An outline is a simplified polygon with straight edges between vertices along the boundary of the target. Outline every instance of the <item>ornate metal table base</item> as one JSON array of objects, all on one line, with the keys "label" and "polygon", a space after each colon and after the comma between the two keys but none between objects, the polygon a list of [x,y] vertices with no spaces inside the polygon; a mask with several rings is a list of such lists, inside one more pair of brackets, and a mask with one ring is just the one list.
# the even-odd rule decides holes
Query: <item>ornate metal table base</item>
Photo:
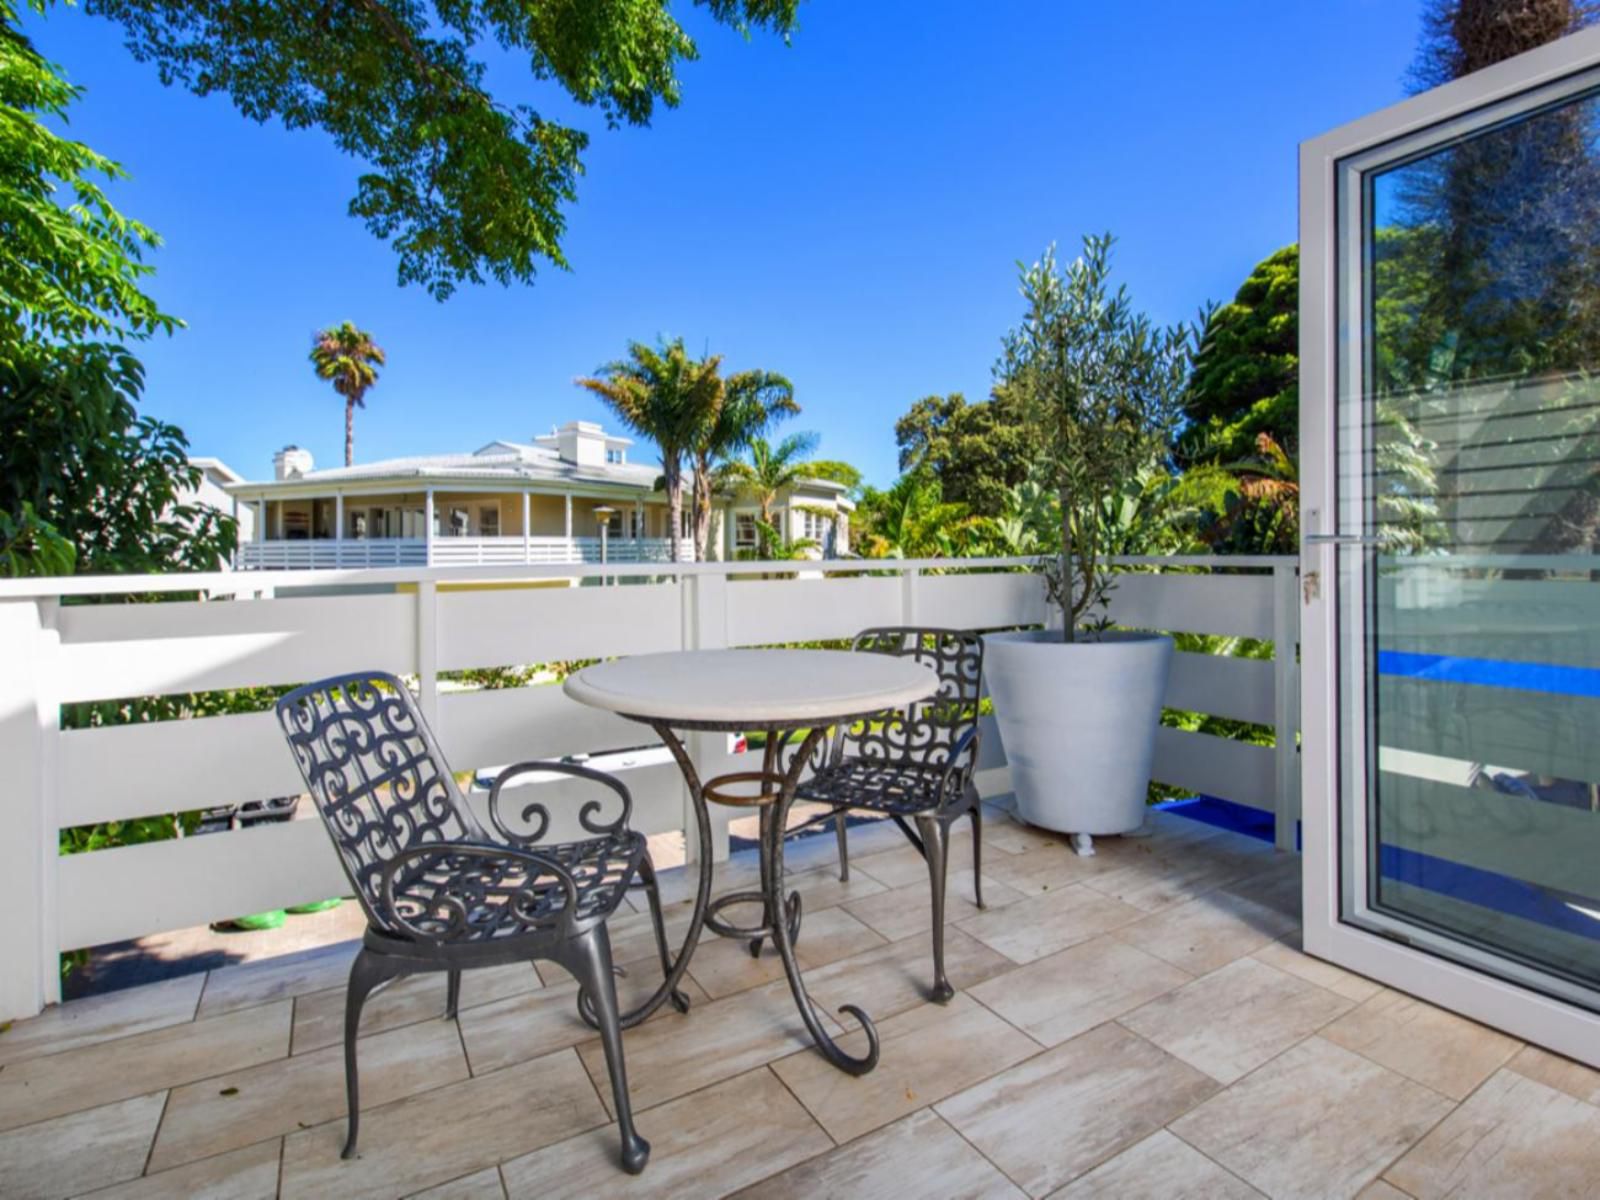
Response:
[{"label": "ornate metal table base", "polygon": [[[801,774],[832,721],[795,723],[768,729],[762,773],[744,773],[745,780],[761,778],[777,784],[776,794],[760,800],[760,889],[711,898],[713,865],[706,849],[712,844],[706,789],[677,731],[738,732],[727,723],[677,721],[676,728],[654,718],[633,717],[651,726],[675,758],[693,797],[698,845],[698,883],[690,925],[678,954],[665,971],[663,983],[643,1004],[621,1017],[622,1028],[631,1028],[646,1019],[670,999],[682,1012],[689,1006],[679,987],[704,927],[721,936],[748,941],[752,955],[758,956],[766,938],[778,949],[797,1008],[820,1053],[838,1068],[854,1076],[868,1073],[878,1064],[880,1044],[878,1034],[869,1016],[855,1005],[844,1005],[840,1011],[858,1021],[869,1042],[865,1056],[856,1057],[843,1050],[826,1031],[804,986],[795,950],[803,915],[800,893],[783,894],[784,832]],[[738,926],[720,916],[725,907],[741,903],[763,905],[760,925]],[[808,728],[786,765],[779,770],[788,739],[780,733]],[[586,1020],[593,1010],[584,1003]]]}]

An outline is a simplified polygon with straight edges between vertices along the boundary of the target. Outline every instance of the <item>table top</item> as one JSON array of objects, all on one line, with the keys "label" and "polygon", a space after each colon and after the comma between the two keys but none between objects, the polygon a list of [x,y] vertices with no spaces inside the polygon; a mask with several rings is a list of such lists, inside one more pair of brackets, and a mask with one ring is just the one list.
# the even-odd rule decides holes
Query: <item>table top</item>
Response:
[{"label": "table top", "polygon": [[859,716],[906,705],[935,694],[939,681],[934,670],[913,660],[878,654],[841,651],[780,649],[684,651],[633,656],[584,668],[564,681],[565,694],[582,703],[629,716],[704,724],[725,724],[733,729],[756,728]]}]

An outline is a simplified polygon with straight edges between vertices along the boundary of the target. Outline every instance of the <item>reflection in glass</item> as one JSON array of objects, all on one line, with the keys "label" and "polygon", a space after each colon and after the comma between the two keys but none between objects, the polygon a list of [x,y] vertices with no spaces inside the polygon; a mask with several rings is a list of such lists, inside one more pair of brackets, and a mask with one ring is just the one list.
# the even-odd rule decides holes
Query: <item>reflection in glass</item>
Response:
[{"label": "reflection in glass", "polygon": [[[1600,383],[1590,376],[1600,364],[1600,102],[1590,95],[1502,124],[1367,178],[1362,429],[1341,445],[1341,474],[1365,500],[1361,520],[1373,546],[1366,581],[1368,907],[1591,990],[1600,986],[1600,576]],[[1346,918],[1361,917],[1347,895]]]}]

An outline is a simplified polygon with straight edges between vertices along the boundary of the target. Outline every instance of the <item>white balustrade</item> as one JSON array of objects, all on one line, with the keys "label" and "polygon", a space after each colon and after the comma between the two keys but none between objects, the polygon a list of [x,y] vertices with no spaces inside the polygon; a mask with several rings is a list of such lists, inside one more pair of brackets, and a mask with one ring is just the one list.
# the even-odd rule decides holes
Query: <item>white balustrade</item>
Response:
[{"label": "white balustrade", "polygon": [[[466,566],[413,566],[408,555],[427,553],[422,540],[251,543],[257,550],[360,555],[361,569],[306,571],[299,560],[204,576],[98,577],[0,582],[0,751],[7,807],[0,847],[0,1019],[30,1014],[57,996],[57,953],[341,894],[347,887],[320,823],[313,819],[59,857],[55,847],[60,828],[298,794],[303,786],[270,712],[62,730],[63,703],[295,684],[341,671],[378,668],[413,678],[453,767],[463,771],[521,759],[640,746],[650,740],[648,729],[573,703],[555,686],[475,691],[440,685],[441,672],[693,648],[848,638],[867,625],[905,623],[985,628],[1038,624],[1046,617],[1043,587],[1026,560],[860,561],[802,564],[628,562],[622,554],[651,552],[651,543],[612,540],[605,568],[587,561],[588,539],[531,539],[533,546],[579,544],[586,562],[524,565],[521,539],[437,539],[436,561],[477,554]],[[1298,812],[1296,582],[1293,558],[1122,560],[1127,570],[1111,595],[1111,615],[1126,625],[1274,640],[1275,662],[1179,653],[1167,704],[1275,727],[1277,748],[1164,728],[1158,743],[1155,778],[1277,814],[1280,846],[1292,849]],[[638,827],[649,834],[688,828],[685,788],[670,763],[626,771]],[[985,796],[1008,791],[1004,750],[987,716],[978,782]],[[724,738],[695,737],[690,744],[706,774],[732,768]],[[726,854],[726,821],[716,824],[714,857]],[[540,784],[560,813],[563,783]],[[495,557],[509,544],[516,560]]]}]

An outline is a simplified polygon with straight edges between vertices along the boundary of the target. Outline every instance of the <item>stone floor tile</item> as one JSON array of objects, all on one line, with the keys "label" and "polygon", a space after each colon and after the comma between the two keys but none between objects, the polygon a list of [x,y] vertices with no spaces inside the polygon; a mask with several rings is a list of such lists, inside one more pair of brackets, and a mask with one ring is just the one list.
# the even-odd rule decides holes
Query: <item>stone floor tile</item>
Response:
[{"label": "stone floor tile", "polygon": [[[839,881],[837,867],[823,867],[801,872],[786,870],[786,891],[800,890],[806,911],[814,911],[885,890],[885,885],[865,875],[855,873],[848,882]],[[751,852],[716,866],[714,870],[712,892],[713,898],[732,892],[758,890],[760,885],[759,863]],[[660,888],[669,926],[684,913],[692,902],[698,885],[698,868],[689,867],[661,873]],[[647,902],[641,893],[630,893],[629,901],[643,912]]]},{"label": "stone floor tile", "polygon": [[345,941],[319,948],[219,969],[210,973],[200,1001],[198,1016],[207,1017],[346,984],[351,964],[360,948],[360,941]]},{"label": "stone floor tile", "polygon": [[1316,1036],[1294,1047],[1170,1125],[1172,1132],[1276,1200],[1336,1200],[1354,1196],[1452,1110],[1451,1102],[1427,1088],[1321,1038]]},{"label": "stone floor tile", "polygon": [[[918,934],[931,928],[932,894],[925,870],[922,880],[848,904],[846,909],[889,940],[898,940]],[[974,917],[984,912],[998,910],[1022,898],[1022,894],[984,876],[985,910],[976,906],[971,870],[950,871],[946,884],[945,919],[947,924]]]},{"label": "stone floor tile", "polygon": [[1014,904],[960,922],[959,928],[1016,962],[1026,963],[1091,939],[1144,917],[1139,910],[1077,884],[1028,898]]},{"label": "stone floor tile", "polygon": [[1522,1048],[1518,1040],[1404,994],[1386,989],[1328,1026],[1322,1033],[1328,1040],[1352,1050],[1458,1101],[1463,1099]]},{"label": "stone floor tile", "polygon": [[18,1063],[0,1069],[0,1130],[73,1112],[89,1103],[104,1104],[285,1057],[288,1050],[291,1004],[283,1000],[246,1014],[242,1012],[190,1022]]},{"label": "stone floor tile", "polygon": [[342,1200],[395,1197],[456,1179],[606,1123],[606,1114],[582,1065],[571,1049],[363,1112],[358,1158],[346,1161],[339,1158],[346,1131],[341,1119],[292,1135],[285,1143],[280,1193],[285,1199],[338,1197]]},{"label": "stone floor tile", "polygon": [[1215,891],[1119,928],[1117,937],[1196,975],[1206,974],[1235,959],[1254,952],[1295,929],[1296,923],[1281,913],[1225,891]]},{"label": "stone floor tile", "polygon": [[1045,1046],[1057,1045],[1189,982],[1191,976],[1163,961],[1105,935],[984,981],[970,989],[972,995]]},{"label": "stone floor tile", "polygon": [[1246,956],[1162,996],[1120,1018],[1123,1025],[1223,1083],[1231,1083],[1308,1036],[1353,1007],[1354,1002]]},{"label": "stone floor tile", "polygon": [[[917,883],[927,884],[928,868],[925,859],[917,847],[902,839],[902,844],[892,849],[865,856],[852,855],[850,865],[852,872],[859,870],[882,883],[891,890]],[[951,830],[947,864],[952,873],[958,869],[970,871],[972,864],[972,843],[967,822],[963,821]]]},{"label": "stone floor tile", "polygon": [[183,1197],[187,1200],[275,1200],[283,1139],[274,1138],[170,1170],[145,1176],[91,1194],[93,1200],[168,1200],[173,1197]]},{"label": "stone floor tile", "polygon": [[1235,852],[1195,853],[1169,847],[1164,852],[1127,856],[1123,865],[1088,876],[1082,882],[1098,891],[1148,913],[1166,909],[1258,872],[1263,868],[1259,854],[1243,854]]},{"label": "stone floor tile", "polygon": [[505,1200],[505,1188],[498,1168],[490,1167],[428,1189],[423,1192],[413,1194],[408,1200]]},{"label": "stone floor tile", "polygon": [[[360,1035],[364,1037],[414,1023],[442,1018],[446,1002],[446,973],[435,972],[400,979],[369,996],[363,1008]],[[342,986],[297,997],[295,1001],[292,1053],[299,1054],[342,1043],[347,990]],[[460,1011],[539,989],[544,985],[530,963],[462,972]]]},{"label": "stone floor tile", "polygon": [[1465,1196],[1534,1200],[1591,1197],[1600,1192],[1600,1109],[1511,1070],[1497,1072],[1384,1174],[1384,1178],[1420,1200]]},{"label": "stone floor tile", "polygon": [[[933,975],[931,934],[923,933],[805,973],[806,986],[818,1007],[834,1013],[846,1004],[858,1005],[877,1021],[927,1001],[931,992]],[[954,988],[961,991],[1014,966],[1010,960],[951,925],[945,928],[945,964],[947,977]]]},{"label": "stone floor tile", "polygon": [[[157,1171],[224,1152],[255,1141],[331,1121],[346,1114],[343,1047],[335,1046],[210,1078],[172,1090],[148,1169]],[[454,1022],[436,1019],[361,1039],[359,1046],[361,1096],[364,1110],[465,1079],[470,1074]]]},{"label": "stone floor tile", "polygon": [[617,1133],[615,1125],[604,1126],[506,1163],[502,1169],[511,1200],[587,1200],[591,1197],[682,1197],[688,1200],[719,1198],[832,1147],[830,1139],[782,1084],[764,1067],[635,1115],[639,1131],[653,1146],[646,1171],[636,1178],[623,1174],[616,1163]]},{"label": "stone floor tile", "polygon": [[905,1200],[912,1197],[939,1197],[943,1200],[1022,1200],[1024,1194],[930,1109],[923,1109],[867,1136],[766,1179],[739,1194],[739,1200],[812,1200],[819,1197],[849,1197],[853,1200]]},{"label": "stone floor tile", "polygon": [[[875,1070],[859,1078],[842,1072],[816,1053],[808,1050],[777,1061],[772,1069],[837,1142],[848,1141],[952,1094],[1038,1052],[1038,1044],[969,997],[959,993],[946,1005],[926,1004],[879,1022],[880,1060]],[[856,1028],[840,1044],[846,1052],[858,1055],[866,1051],[866,1037]]]},{"label": "stone floor tile", "polygon": [[1538,1047],[1525,1046],[1506,1064],[1510,1069],[1581,1100],[1600,1106],[1600,1071]]},{"label": "stone floor tile", "polygon": [[[688,973],[713,1000],[785,978],[781,959],[769,940],[765,942],[759,959],[750,955],[747,942],[713,935],[697,946]],[[804,914],[796,954],[803,969],[813,969],[886,944],[887,939],[840,906]]]},{"label": "stone floor tile", "polygon": [[1166,1131],[1159,1130],[1052,1195],[1052,1200],[1259,1200],[1262,1194]]},{"label": "stone floor tile", "polygon": [[[686,1017],[666,1008],[663,1015],[625,1034],[625,1057],[632,1101],[638,1111],[746,1072],[813,1043],[794,1005],[786,980],[693,1007]],[[577,1048],[609,1110],[611,1097],[602,1044],[592,1039]]]},{"label": "stone floor tile", "polygon": [[0,1033],[0,1065],[60,1052],[178,1024],[193,1019],[205,980],[204,971],[150,984],[92,996],[51,1007],[34,1017],[13,1022]]},{"label": "stone floor tile", "polygon": [[1406,1193],[1383,1180],[1379,1179],[1368,1185],[1357,1194],[1356,1200],[1416,1200]]},{"label": "stone floor tile", "polygon": [[0,1193],[8,1200],[59,1200],[140,1175],[162,1113],[166,1094],[157,1092],[43,1120],[0,1134]]},{"label": "stone floor tile", "polygon": [[[458,1022],[472,1072],[479,1075],[599,1038],[597,1032],[581,1020],[577,1011],[578,986],[569,977],[544,988],[460,1011]],[[625,1010],[643,1002],[659,985],[661,976],[658,962],[648,960],[623,967],[625,974],[616,980],[620,1006]],[[693,1012],[710,1001],[708,995],[690,978],[685,978],[679,987],[689,998]],[[664,1004],[651,1020],[663,1019],[676,1011]]]},{"label": "stone floor tile", "polygon": [[1298,935],[1291,935],[1287,938],[1269,943],[1253,953],[1253,957],[1269,965],[1360,1003],[1383,991],[1383,985],[1330,963],[1304,953],[1299,947],[1300,939]]},{"label": "stone floor tile", "polygon": [[1145,1138],[1216,1091],[1218,1085],[1208,1077],[1119,1026],[1110,1023],[1060,1045],[936,1105],[936,1110],[984,1155],[1033,1196],[1043,1196]]},{"label": "stone floor tile", "polygon": [[1040,895],[1059,890],[1099,874],[1115,871],[1131,856],[1144,851],[1122,847],[1089,857],[1078,856],[1064,840],[1036,845],[1009,856],[985,861],[984,874],[1026,895]]}]

